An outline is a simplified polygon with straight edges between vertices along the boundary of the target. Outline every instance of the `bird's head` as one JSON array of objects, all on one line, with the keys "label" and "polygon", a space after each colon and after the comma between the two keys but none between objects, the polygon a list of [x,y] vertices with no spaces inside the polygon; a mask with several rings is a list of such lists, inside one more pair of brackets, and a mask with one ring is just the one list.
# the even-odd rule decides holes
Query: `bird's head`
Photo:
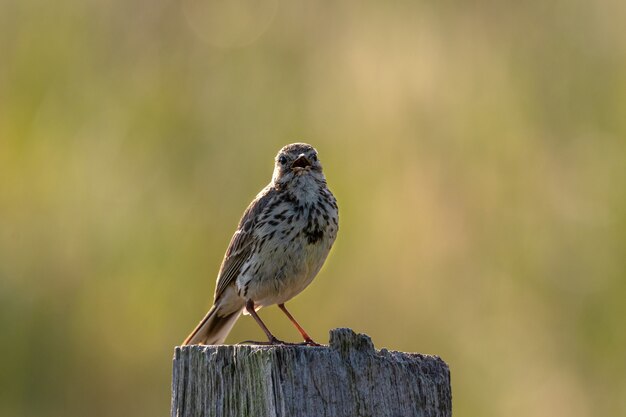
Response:
[{"label": "bird's head", "polygon": [[321,164],[318,158],[317,152],[311,145],[303,143],[295,143],[284,146],[278,153],[275,159],[275,167],[272,180],[276,185],[282,186],[286,186],[300,178],[309,177],[320,180],[324,180],[324,176]]}]

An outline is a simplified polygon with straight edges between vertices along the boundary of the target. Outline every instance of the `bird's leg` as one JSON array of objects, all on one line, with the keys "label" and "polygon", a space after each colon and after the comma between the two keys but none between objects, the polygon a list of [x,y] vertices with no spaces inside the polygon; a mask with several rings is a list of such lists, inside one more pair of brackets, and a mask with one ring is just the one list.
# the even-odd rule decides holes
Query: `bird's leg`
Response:
[{"label": "bird's leg", "polygon": [[299,324],[286,308],[284,304],[285,303],[281,304],[278,304],[278,306],[295,326],[298,330],[302,336],[305,342],[304,343],[305,345],[314,346],[321,346],[321,345],[313,341],[309,335],[306,332]]},{"label": "bird's leg", "polygon": [[254,301],[250,299],[246,303],[245,307],[248,313],[254,318],[257,323],[262,329],[268,338],[268,342],[258,342],[250,341],[240,342],[242,343],[265,344],[269,345],[286,344],[286,343],[278,339],[272,334],[256,312],[254,306]]}]

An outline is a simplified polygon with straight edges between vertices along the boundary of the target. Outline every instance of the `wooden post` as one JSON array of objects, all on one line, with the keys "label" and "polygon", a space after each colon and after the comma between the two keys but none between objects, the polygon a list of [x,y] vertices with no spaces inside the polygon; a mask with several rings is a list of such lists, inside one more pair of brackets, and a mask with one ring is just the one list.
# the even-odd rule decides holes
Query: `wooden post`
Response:
[{"label": "wooden post", "polygon": [[176,347],[173,368],[171,417],[276,417],[353,417],[357,416],[406,417],[410,416],[451,417],[451,393],[449,368],[443,360],[436,356],[382,350],[377,351],[368,335],[358,334],[349,329],[335,329],[330,332],[330,345],[321,347],[236,345]]}]

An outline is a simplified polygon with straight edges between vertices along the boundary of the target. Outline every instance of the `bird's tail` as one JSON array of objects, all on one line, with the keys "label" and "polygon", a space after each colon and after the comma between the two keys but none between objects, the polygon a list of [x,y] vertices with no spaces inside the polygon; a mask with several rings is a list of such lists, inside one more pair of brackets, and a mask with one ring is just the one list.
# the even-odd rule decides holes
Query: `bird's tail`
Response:
[{"label": "bird's tail", "polygon": [[217,309],[214,305],[189,336],[184,340],[183,345],[189,345],[200,344],[209,345],[222,344],[226,338],[242,311],[243,310],[238,310],[232,313],[227,314],[223,316],[219,315]]}]

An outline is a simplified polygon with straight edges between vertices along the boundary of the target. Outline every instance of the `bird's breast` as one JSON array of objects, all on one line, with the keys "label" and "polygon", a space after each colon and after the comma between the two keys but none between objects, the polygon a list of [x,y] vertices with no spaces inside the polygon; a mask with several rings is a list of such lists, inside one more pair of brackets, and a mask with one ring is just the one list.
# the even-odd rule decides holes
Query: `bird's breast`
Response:
[{"label": "bird's breast", "polygon": [[236,280],[247,298],[251,298],[259,305],[269,305],[284,302],[296,295],[309,285],[322,266],[336,237],[338,226],[337,208],[335,200],[330,191],[326,190],[318,193],[314,200],[302,201],[287,193],[278,196],[262,213],[255,231],[256,242],[252,257],[248,260],[250,266],[242,269],[247,272]]}]

